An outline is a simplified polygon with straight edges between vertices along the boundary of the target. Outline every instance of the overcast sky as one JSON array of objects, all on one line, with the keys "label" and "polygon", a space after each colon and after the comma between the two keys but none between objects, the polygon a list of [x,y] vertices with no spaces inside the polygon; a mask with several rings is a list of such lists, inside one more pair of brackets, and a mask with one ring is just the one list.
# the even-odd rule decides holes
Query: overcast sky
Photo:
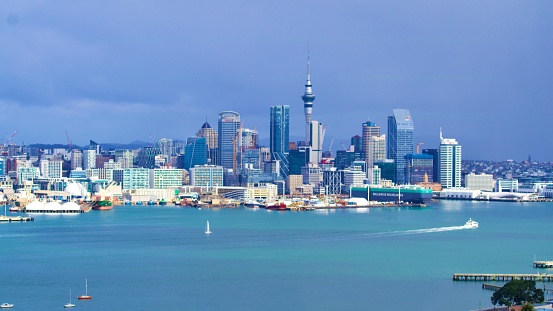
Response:
[{"label": "overcast sky", "polygon": [[90,139],[100,142],[149,141],[150,137],[181,139],[194,135],[206,119],[216,129],[219,111],[233,110],[241,114],[247,128],[258,128],[261,139],[269,138],[269,106],[291,105],[291,136],[296,139],[304,135],[303,93],[306,76],[307,45],[310,44],[312,82],[315,95],[313,118],[327,125],[324,149],[334,140],[334,148],[349,144],[350,136],[361,135],[362,123],[370,119],[386,130],[388,117],[396,107],[410,110],[415,128],[415,142],[424,142],[423,148],[437,148],[441,126],[445,138],[456,138],[463,147],[463,159],[524,160],[531,154],[533,160],[553,161],[550,120],[553,113],[553,1],[484,1],[480,0],[444,1],[369,1],[291,1],[223,1],[217,0],[195,1],[76,1],[2,0],[0,9],[0,137],[6,137],[16,130],[15,143],[67,143],[65,130],[74,144],[86,145]]}]

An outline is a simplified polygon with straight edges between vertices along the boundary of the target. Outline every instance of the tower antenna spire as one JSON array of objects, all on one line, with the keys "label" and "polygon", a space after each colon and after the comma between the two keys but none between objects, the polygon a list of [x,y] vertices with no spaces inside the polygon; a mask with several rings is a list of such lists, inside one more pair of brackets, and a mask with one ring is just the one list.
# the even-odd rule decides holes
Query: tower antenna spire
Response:
[{"label": "tower antenna spire", "polygon": [[307,79],[309,85],[310,83],[310,47],[308,42],[308,50],[307,67]]}]

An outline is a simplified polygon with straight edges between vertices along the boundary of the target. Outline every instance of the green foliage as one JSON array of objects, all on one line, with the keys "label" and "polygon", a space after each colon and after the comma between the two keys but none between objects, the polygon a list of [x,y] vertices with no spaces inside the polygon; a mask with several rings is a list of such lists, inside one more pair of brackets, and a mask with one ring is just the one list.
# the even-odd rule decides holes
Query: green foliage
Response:
[{"label": "green foliage", "polygon": [[525,303],[523,307],[522,306],[521,311],[534,311],[535,309],[531,304],[527,303]]},{"label": "green foliage", "polygon": [[541,302],[544,300],[544,292],[540,289],[536,289],[535,281],[525,280],[514,280],[505,284],[501,289],[497,291],[492,295],[491,300],[492,304],[496,305],[497,304],[509,306],[514,305],[518,305],[526,303]]}]

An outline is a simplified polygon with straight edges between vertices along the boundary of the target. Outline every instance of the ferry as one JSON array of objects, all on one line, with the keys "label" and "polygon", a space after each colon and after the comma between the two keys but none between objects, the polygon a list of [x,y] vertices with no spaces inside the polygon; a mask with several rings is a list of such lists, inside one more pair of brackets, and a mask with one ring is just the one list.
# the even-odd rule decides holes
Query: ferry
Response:
[{"label": "ferry", "polygon": [[470,218],[469,219],[465,224],[464,227],[471,228],[478,228],[479,225],[478,222],[475,221]]}]

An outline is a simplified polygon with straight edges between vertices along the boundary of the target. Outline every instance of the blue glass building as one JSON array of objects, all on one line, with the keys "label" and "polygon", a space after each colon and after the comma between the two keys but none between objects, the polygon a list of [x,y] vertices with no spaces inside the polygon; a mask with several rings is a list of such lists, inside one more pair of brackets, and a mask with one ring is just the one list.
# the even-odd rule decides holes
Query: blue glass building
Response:
[{"label": "blue glass building", "polygon": [[224,111],[219,114],[218,127],[218,138],[219,154],[217,163],[225,169],[233,169],[235,165],[235,143],[237,132],[240,127],[240,116],[238,113],[231,111]]},{"label": "blue glass building", "polygon": [[405,184],[409,182],[405,178],[405,155],[414,153],[414,125],[409,111],[405,109],[393,109],[393,115],[388,117],[387,158],[395,161],[396,165],[396,184]]},{"label": "blue glass building", "polygon": [[191,137],[187,139],[187,145],[185,146],[185,150],[183,168],[189,171],[191,167],[192,169],[196,165],[203,165],[207,164],[208,154],[208,148],[206,138],[202,137]]},{"label": "blue glass building", "polygon": [[274,106],[270,107],[270,147],[271,159],[281,161],[280,170],[280,175],[284,180],[288,174],[289,166],[288,160],[289,148],[289,105],[284,105],[282,106]]}]

